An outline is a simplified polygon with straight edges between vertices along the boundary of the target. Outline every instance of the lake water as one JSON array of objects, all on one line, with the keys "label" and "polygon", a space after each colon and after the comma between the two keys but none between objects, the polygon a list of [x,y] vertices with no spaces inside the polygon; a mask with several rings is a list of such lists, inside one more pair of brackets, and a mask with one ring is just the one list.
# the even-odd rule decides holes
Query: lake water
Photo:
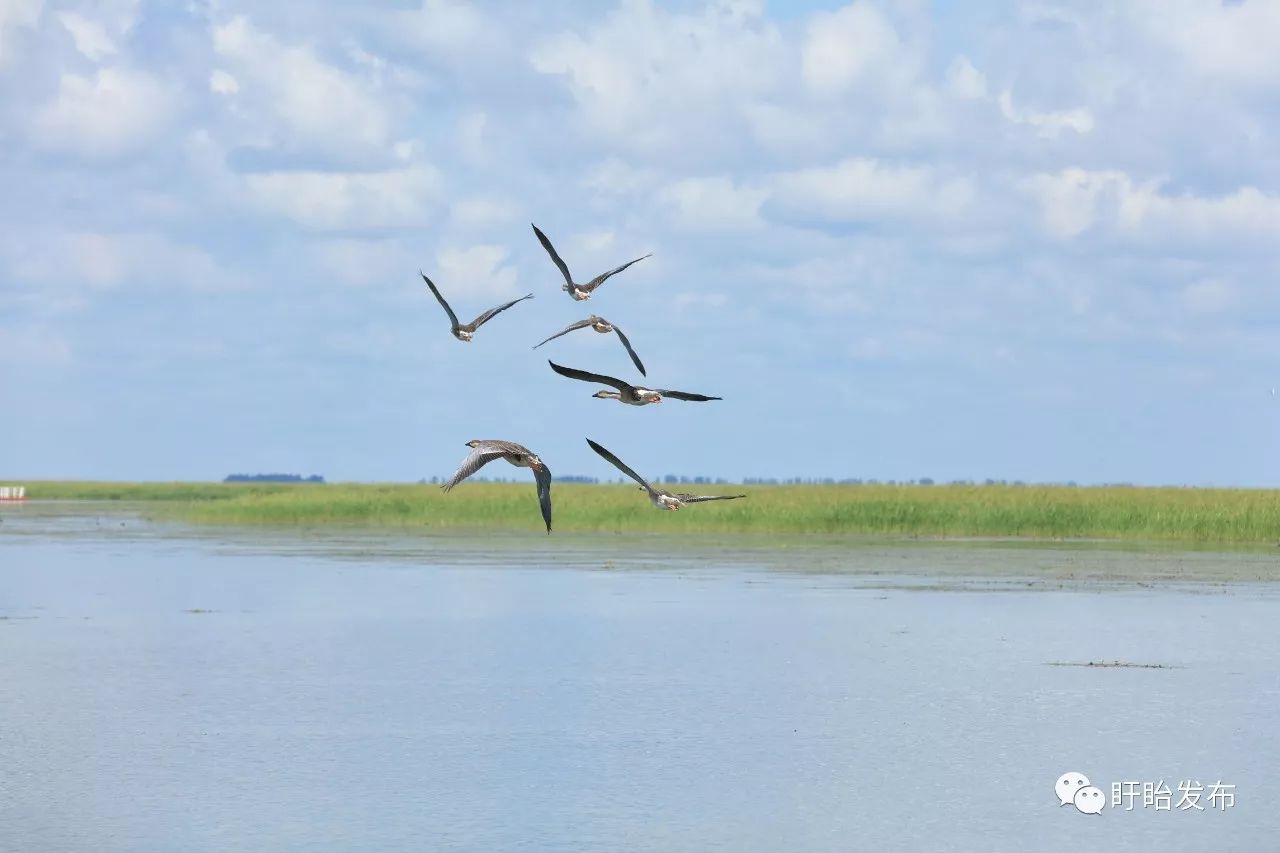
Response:
[{"label": "lake water", "polygon": [[[1214,553],[1057,544],[702,541],[607,537],[445,537],[380,533],[216,531],[145,522],[126,506],[29,503],[0,512],[0,848],[13,851],[464,850],[1274,850],[1280,841],[1280,592],[1280,549]],[[1235,785],[1233,807],[1200,811],[1110,808],[1090,816],[1058,803],[1053,783],[1065,771],[1083,772],[1108,795],[1113,782],[1166,781],[1177,804],[1179,780]],[[1091,668],[1072,664],[1116,660],[1161,668]]]}]

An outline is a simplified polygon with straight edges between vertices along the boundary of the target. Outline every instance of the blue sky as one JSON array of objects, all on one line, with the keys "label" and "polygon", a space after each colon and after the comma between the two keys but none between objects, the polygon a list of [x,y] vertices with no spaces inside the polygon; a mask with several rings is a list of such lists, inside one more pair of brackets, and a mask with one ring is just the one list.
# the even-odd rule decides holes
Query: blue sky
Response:
[{"label": "blue sky", "polygon": [[[583,442],[590,435],[646,473],[1111,482],[1280,486],[1280,61],[1280,4],[1158,0],[1097,4],[894,2],[458,2],[0,1],[0,476],[210,480],[234,471],[293,471],[336,479],[412,480],[451,472],[474,437],[518,440],[540,453],[557,474],[613,475]],[[625,328],[658,386],[724,396],[724,402],[633,408],[590,398],[593,387],[552,375],[545,359],[639,380],[614,338],[577,331],[532,353],[532,344],[593,310]],[[543,227],[581,278],[650,251],[654,256],[608,282],[585,307],[570,301],[528,225]],[[503,299],[535,293],[462,345],[416,274],[427,270],[465,320]]]}]

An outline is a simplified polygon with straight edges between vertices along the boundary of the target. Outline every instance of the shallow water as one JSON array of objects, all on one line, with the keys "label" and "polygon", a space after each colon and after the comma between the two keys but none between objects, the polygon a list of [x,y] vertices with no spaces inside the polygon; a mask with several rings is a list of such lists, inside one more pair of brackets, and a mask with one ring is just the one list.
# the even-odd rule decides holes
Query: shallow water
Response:
[{"label": "shallow water", "polygon": [[[1055,544],[720,541],[606,537],[413,536],[382,532],[278,532],[197,529],[142,521],[129,507],[33,503],[0,511],[0,848],[16,850],[831,849],[1028,850],[1273,849],[1280,826],[1280,750],[1273,732],[1280,708],[1280,588],[1269,582],[1280,562],[1272,551],[1182,552]],[[1235,784],[1236,805],[1225,811],[1106,810],[1094,817],[1058,805],[1052,784],[1063,771],[1083,771],[1109,795],[1111,782],[1165,780],[1174,790],[1182,779]],[[1056,666],[1103,660],[1162,665],[1159,669]]]}]

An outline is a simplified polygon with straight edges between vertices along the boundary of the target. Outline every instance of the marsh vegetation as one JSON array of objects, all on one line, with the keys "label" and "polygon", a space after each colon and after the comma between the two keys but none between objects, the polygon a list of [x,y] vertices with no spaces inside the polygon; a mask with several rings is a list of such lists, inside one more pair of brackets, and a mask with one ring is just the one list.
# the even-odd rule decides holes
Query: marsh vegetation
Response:
[{"label": "marsh vegetation", "polygon": [[[678,512],[654,512],[634,486],[557,483],[553,489],[556,532],[844,534],[1165,540],[1196,542],[1280,542],[1280,490],[982,485],[842,485],[750,486],[747,500],[687,507]],[[201,523],[286,526],[329,525],[387,526],[441,530],[533,529],[540,523],[533,483],[468,483],[446,495],[435,486],[414,484],[132,483],[40,482],[27,484],[30,498],[151,501],[150,513]]]}]

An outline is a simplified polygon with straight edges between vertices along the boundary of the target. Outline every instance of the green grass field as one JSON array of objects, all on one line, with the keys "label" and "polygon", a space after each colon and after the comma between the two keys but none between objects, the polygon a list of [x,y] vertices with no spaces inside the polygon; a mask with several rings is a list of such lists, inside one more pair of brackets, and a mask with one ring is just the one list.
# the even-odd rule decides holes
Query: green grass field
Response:
[{"label": "green grass field", "polygon": [[[896,485],[712,487],[712,493],[748,492],[746,500],[688,506],[677,512],[656,511],[639,490],[631,486],[556,484],[553,489],[556,532],[850,534],[1106,539],[1236,543],[1280,542],[1280,491],[1171,488],[1025,486]],[[27,484],[28,498],[153,501],[151,515],[209,524],[288,526],[359,525],[426,529],[540,531],[541,523],[532,483],[464,483],[447,495],[431,485],[326,484],[114,483],[32,482]]]}]

